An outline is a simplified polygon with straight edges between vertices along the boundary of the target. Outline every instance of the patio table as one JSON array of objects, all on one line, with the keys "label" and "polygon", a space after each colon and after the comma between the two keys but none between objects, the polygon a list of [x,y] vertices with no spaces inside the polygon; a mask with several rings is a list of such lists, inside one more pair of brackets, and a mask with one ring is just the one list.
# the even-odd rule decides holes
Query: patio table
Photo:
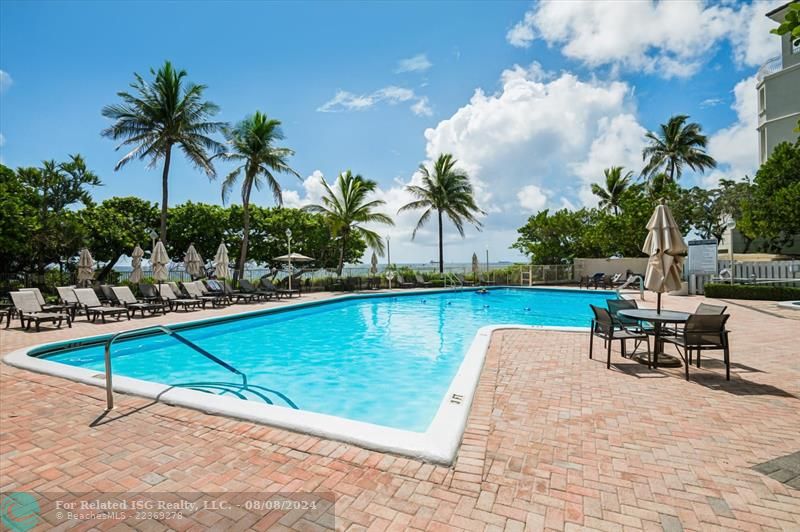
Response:
[{"label": "patio table", "polygon": [[669,363],[663,365],[672,367],[681,365],[680,359],[663,354],[663,343],[661,340],[662,325],[667,324],[681,324],[686,322],[690,316],[689,313],[665,310],[658,311],[654,309],[625,309],[618,312],[620,315],[640,321],[645,321],[653,324],[654,330],[653,329],[654,341],[653,366],[658,367],[658,360],[659,354],[668,359]]}]

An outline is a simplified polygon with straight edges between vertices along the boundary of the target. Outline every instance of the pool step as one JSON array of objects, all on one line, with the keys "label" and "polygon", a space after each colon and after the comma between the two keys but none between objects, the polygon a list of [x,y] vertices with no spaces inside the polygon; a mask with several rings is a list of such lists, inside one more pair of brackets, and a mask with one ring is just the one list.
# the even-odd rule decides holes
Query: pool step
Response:
[{"label": "pool step", "polygon": [[244,385],[242,383],[214,381],[212,382],[194,382],[173,384],[176,386],[221,396],[232,396],[240,399],[266,403],[266,404],[289,407],[295,409],[300,408],[289,398],[280,392],[262,386],[250,384]]}]

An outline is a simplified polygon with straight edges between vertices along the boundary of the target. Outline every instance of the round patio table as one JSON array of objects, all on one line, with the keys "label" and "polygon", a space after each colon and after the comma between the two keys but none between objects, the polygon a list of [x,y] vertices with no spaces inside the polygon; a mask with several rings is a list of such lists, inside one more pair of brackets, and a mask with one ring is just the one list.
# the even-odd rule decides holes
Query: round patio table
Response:
[{"label": "round patio table", "polygon": [[691,315],[689,313],[665,310],[659,312],[654,309],[625,309],[618,312],[620,315],[640,321],[645,321],[653,324],[654,330],[653,367],[659,367],[659,354],[668,361],[662,362],[662,366],[675,367],[681,366],[680,359],[663,353],[663,344],[661,340],[661,333],[663,324],[678,324],[685,323]]}]

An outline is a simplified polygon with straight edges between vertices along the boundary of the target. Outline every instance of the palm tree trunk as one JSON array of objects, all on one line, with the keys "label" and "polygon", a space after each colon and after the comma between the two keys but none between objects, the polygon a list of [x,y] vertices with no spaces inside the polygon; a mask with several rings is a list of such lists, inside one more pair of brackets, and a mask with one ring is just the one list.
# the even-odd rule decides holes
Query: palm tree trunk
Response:
[{"label": "palm tree trunk", "polygon": [[341,276],[343,269],[344,259],[345,247],[346,249],[347,232],[343,232],[341,238],[341,243],[339,259],[337,271],[337,276]]},{"label": "palm tree trunk", "polygon": [[670,165],[670,182],[673,182],[674,184],[675,165],[674,160]]},{"label": "palm tree trunk", "polygon": [[438,226],[439,248],[439,274],[443,273],[443,223],[442,214],[441,210],[438,210]]},{"label": "palm tree trunk", "polygon": [[165,153],[162,177],[162,198],[160,224],[160,240],[164,243],[166,243],[167,220],[168,206],[168,179],[171,156],[171,145],[168,143]]}]

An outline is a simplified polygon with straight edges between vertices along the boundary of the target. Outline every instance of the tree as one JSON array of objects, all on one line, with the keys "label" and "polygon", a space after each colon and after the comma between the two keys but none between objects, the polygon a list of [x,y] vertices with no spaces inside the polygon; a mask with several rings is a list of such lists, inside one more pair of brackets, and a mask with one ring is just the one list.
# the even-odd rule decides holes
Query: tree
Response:
[{"label": "tree", "polygon": [[512,247],[530,256],[532,262],[536,264],[560,264],[583,254],[582,242],[585,229],[588,225],[589,211],[582,209],[575,211],[560,209],[552,214],[546,209],[530,217],[525,225],[518,229],[519,237]]},{"label": "tree", "polygon": [[457,162],[451,154],[441,154],[434,164],[432,172],[422,164],[419,169],[422,179],[422,185],[408,185],[405,189],[417,199],[401,207],[398,212],[425,209],[412,233],[412,241],[418,230],[426,224],[434,213],[437,214],[439,255],[439,270],[441,274],[444,270],[443,251],[443,216],[447,216],[462,237],[464,236],[464,223],[468,221],[480,229],[482,224],[475,216],[485,214],[476,204],[473,189],[468,176],[464,171],[456,168]]},{"label": "tree", "polygon": [[696,123],[686,123],[689,117],[685,115],[677,115],[670,118],[667,124],[662,124],[660,133],[648,132],[646,136],[650,143],[643,149],[643,160],[647,161],[643,171],[644,176],[651,177],[663,171],[668,175],[671,182],[681,177],[684,165],[695,171],[703,172],[716,166],[716,160],[706,153],[707,137],[701,133],[702,127]]},{"label": "tree", "polygon": [[247,259],[250,224],[250,199],[253,187],[259,190],[266,184],[272,190],[276,203],[283,204],[281,186],[274,174],[289,173],[300,179],[300,175],[288,165],[287,159],[295,153],[291,149],[274,146],[275,142],[284,139],[280,126],[281,122],[257,111],[254,115],[244,119],[233,128],[223,131],[230,149],[217,155],[226,160],[242,163],[225,177],[222,188],[222,200],[226,202],[231,190],[243,172],[244,176],[241,188],[243,223],[243,234],[238,271],[239,279],[243,276],[245,264]]},{"label": "tree", "polygon": [[170,208],[169,213],[171,232],[172,236],[166,247],[169,255],[177,260],[181,260],[190,244],[194,245],[199,254],[206,260],[213,258],[220,243],[224,239],[230,244],[228,237],[238,232],[241,226],[241,216],[233,227],[230,210],[218,205],[199,203],[190,201]]},{"label": "tree", "polygon": [[130,253],[135,246],[150,241],[144,229],[152,226],[158,221],[158,209],[156,205],[136,197],[113,197],[98,204],[79,211],[80,220],[86,229],[86,239],[85,244],[91,251],[95,260],[104,261],[105,265],[96,276],[98,281],[104,281],[108,276],[122,255]]},{"label": "tree", "polygon": [[28,260],[33,254],[31,236],[37,228],[39,211],[37,196],[32,188],[26,185],[11,168],[0,164],[0,211],[2,215],[0,219],[0,267],[2,272],[13,272],[18,271],[29,265]]},{"label": "tree", "polygon": [[151,83],[135,72],[135,81],[130,85],[132,92],[118,92],[123,103],[104,106],[102,115],[115,121],[103,131],[102,135],[121,142],[116,149],[126,146],[132,148],[115,166],[116,171],[134,158],[150,160],[149,167],[153,167],[163,158],[160,239],[166,243],[166,227],[168,207],[168,180],[173,147],[179,147],[190,162],[212,178],[216,174],[207,152],[221,151],[221,145],[209,136],[222,128],[222,123],[208,120],[218,112],[218,105],[202,99],[206,86],[183,81],[187,74],[185,70],[175,70],[170,62],[166,61],[158,71],[150,70],[155,79]]},{"label": "tree", "polygon": [[619,203],[622,195],[629,185],[634,172],[629,171],[623,175],[623,167],[619,166],[614,166],[604,170],[605,182],[605,188],[598,184],[594,183],[591,186],[592,193],[600,199],[599,206],[608,210],[613,210],[615,215],[619,215]]},{"label": "tree", "polygon": [[338,239],[340,251],[337,269],[337,275],[341,275],[345,259],[345,253],[350,235],[356,233],[381,256],[384,251],[384,245],[380,236],[375,232],[366,228],[360,224],[375,223],[394,225],[393,220],[385,214],[376,212],[375,209],[385,204],[383,200],[367,200],[368,196],[375,191],[377,184],[373,180],[365,179],[359,175],[353,175],[349,169],[338,176],[334,191],[323,177],[321,180],[326,192],[322,199],[322,205],[317,204],[306,206],[305,211],[323,214],[327,219],[334,237]]},{"label": "tree", "polygon": [[31,240],[32,250],[31,262],[35,264],[38,272],[42,274],[47,265],[55,262],[61,263],[75,254],[82,239],[82,227],[74,214],[67,208],[76,205],[90,206],[94,204],[88,187],[101,186],[100,178],[87,168],[85,161],[80,155],[71,155],[68,161],[58,163],[52,160],[43,162],[40,168],[29,167],[17,169],[17,176],[21,185],[29,190],[37,213],[35,226],[30,228],[27,237]]},{"label": "tree", "polygon": [[743,203],[742,218],[737,225],[743,233],[751,237],[761,237],[767,240],[766,246],[769,251],[778,252],[785,245],[792,242],[795,236],[800,234],[800,142],[793,144],[783,142],[776,146],[769,158],[757,171],[749,195]]}]

